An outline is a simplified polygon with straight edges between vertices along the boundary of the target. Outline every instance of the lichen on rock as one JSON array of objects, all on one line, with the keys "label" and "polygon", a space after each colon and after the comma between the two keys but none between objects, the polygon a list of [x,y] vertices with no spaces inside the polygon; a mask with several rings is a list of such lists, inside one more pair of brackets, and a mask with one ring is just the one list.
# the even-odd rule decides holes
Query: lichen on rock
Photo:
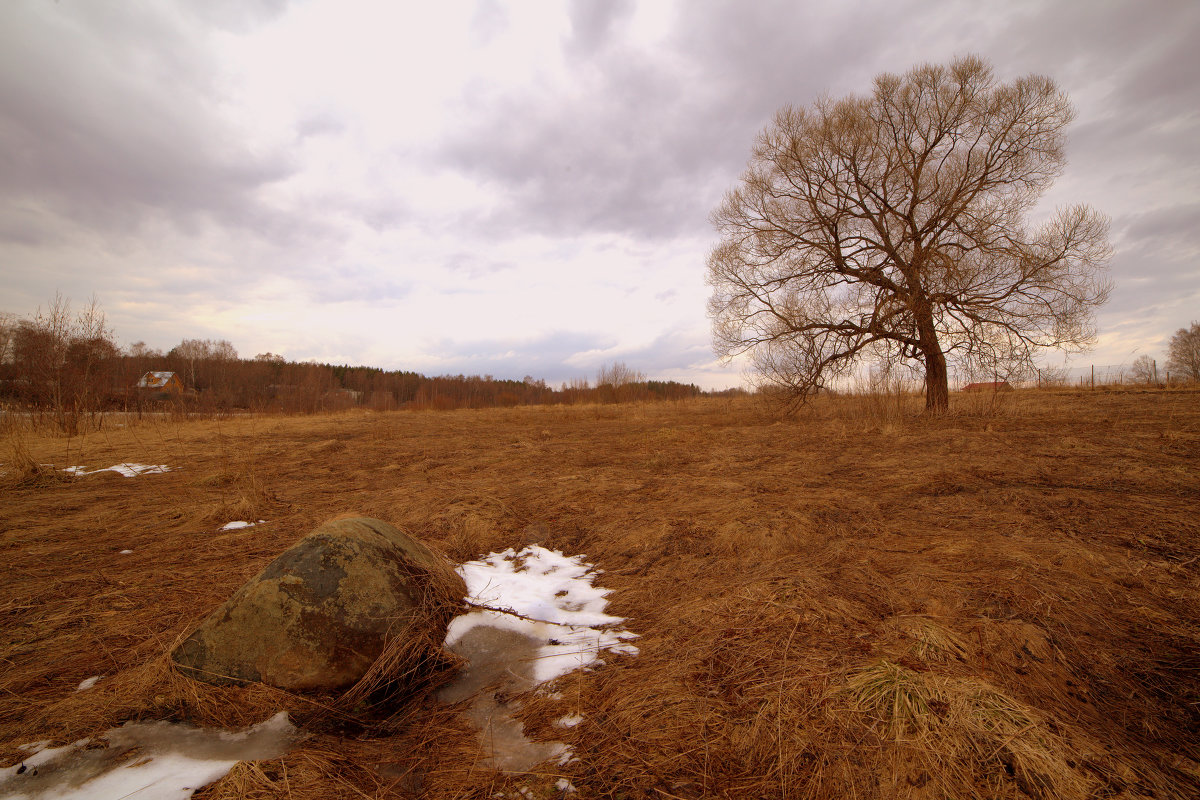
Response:
[{"label": "lichen on rock", "polygon": [[444,638],[446,625],[467,588],[448,562],[418,540],[381,520],[360,517],[328,521],[283,553],[200,624],[171,655],[182,673],[213,684],[260,682],[291,691],[330,691],[355,686],[394,642],[408,638],[438,642]]}]

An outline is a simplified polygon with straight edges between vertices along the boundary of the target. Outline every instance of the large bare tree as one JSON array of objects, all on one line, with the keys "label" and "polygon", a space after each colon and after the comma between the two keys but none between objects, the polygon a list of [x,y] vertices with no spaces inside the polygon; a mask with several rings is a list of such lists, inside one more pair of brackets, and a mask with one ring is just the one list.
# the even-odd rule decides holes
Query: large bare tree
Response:
[{"label": "large bare tree", "polygon": [[976,372],[1009,374],[1043,348],[1081,349],[1094,339],[1093,310],[1109,295],[1107,218],[1084,205],[1065,208],[1036,228],[1025,217],[1064,167],[1064,131],[1074,114],[1068,99],[1049,78],[1034,75],[999,84],[984,61],[968,56],[944,65],[919,65],[904,76],[880,75],[870,95],[819,99],[810,109],[784,107],[758,138],[747,170],[712,217],[722,239],[707,259],[715,349],[725,358],[747,352],[762,378],[797,401],[868,359],[923,368],[927,409],[938,413],[948,408],[948,359]]},{"label": "large bare tree", "polygon": [[1188,380],[1195,381],[1200,381],[1200,322],[1192,322],[1190,328],[1181,328],[1172,336],[1168,346],[1168,369]]}]

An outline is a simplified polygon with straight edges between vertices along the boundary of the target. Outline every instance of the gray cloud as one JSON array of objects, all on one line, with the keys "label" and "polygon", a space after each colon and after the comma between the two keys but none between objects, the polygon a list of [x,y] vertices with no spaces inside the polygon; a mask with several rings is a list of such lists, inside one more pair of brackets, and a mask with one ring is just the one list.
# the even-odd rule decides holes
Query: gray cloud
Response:
[{"label": "gray cloud", "polygon": [[182,9],[209,25],[237,33],[243,33],[258,27],[264,23],[283,14],[289,5],[289,0],[205,0],[205,2],[183,4]]},{"label": "gray cloud", "polygon": [[[862,40],[868,25],[882,30],[915,26],[912,15],[892,5],[877,10],[866,23],[857,9],[798,9],[794,3],[708,3],[701,14],[686,4],[664,46],[652,51],[635,48],[614,34],[628,9],[614,4],[582,3],[572,6],[572,36],[565,45],[578,83],[549,94],[539,87],[501,94],[476,86],[461,133],[448,139],[432,156],[446,165],[502,187],[508,202],[484,222],[490,232],[513,229],[565,234],[617,231],[650,240],[709,234],[708,214],[744,167],[756,134],[784,103],[808,104],[826,89],[848,87],[866,90],[880,55],[875,48],[862,48],[871,58],[847,57],[847,44]],[[888,65],[907,69],[911,60]]]},{"label": "gray cloud", "polygon": [[309,270],[308,296],[310,300],[318,305],[328,303],[361,303],[367,305],[389,304],[407,297],[413,291],[414,285],[412,281],[392,279],[389,274],[380,271],[372,265],[355,264],[323,268],[315,267]]},{"label": "gray cloud", "polygon": [[714,358],[711,344],[706,331],[682,330],[677,329],[666,331],[644,346],[630,350],[616,358],[644,374],[651,379],[659,378],[672,371],[699,369],[712,362]]},{"label": "gray cloud", "polygon": [[1184,257],[1193,258],[1200,249],[1200,201],[1158,209],[1125,217],[1117,235],[1128,245],[1141,247],[1154,246],[1185,250]]},{"label": "gray cloud", "polygon": [[634,9],[633,0],[569,0],[568,7],[572,30],[571,39],[567,48],[577,56],[584,57],[595,53],[610,41],[610,37],[621,20],[628,19]]},{"label": "gray cloud", "polygon": [[295,126],[297,137],[301,139],[317,136],[330,135],[342,133],[346,127],[344,122],[331,112],[322,112],[307,116],[299,120]]},{"label": "gray cloud", "polygon": [[577,378],[594,378],[594,369],[569,364],[571,358],[580,354],[613,347],[617,340],[609,334],[577,331],[555,331],[544,335],[528,339],[499,338],[475,341],[460,341],[442,339],[431,344],[428,354],[439,361],[438,374],[463,374],[492,375],[498,378],[520,380],[526,375],[532,375],[553,384]]},{"label": "gray cloud", "polygon": [[114,5],[30,3],[4,5],[0,15],[0,188],[4,196],[38,203],[75,222],[109,230],[134,230],[152,214],[182,225],[194,225],[199,217],[267,233],[289,227],[254,200],[258,188],[288,176],[293,169],[284,155],[255,153],[238,144],[236,131],[218,120],[213,63],[195,36],[162,8]]},{"label": "gray cloud", "polygon": [[490,233],[506,230],[548,232],[567,236],[594,231],[624,231],[648,238],[670,237],[702,227],[708,210],[707,198],[695,197],[691,142],[680,141],[680,129],[687,119],[679,93],[680,78],[668,66],[631,52],[597,79],[602,85],[573,97],[546,97],[527,92],[488,99],[486,108],[435,153],[435,157],[452,167],[500,186],[508,197],[499,212],[481,221]]},{"label": "gray cloud", "polygon": [[1001,42],[1012,43],[1020,63],[1028,69],[1048,74],[1069,92],[1085,92],[1093,96],[1087,112],[1070,130],[1069,156],[1076,165],[1092,162],[1109,170],[1143,170],[1152,161],[1170,163],[1172,169],[1196,170],[1200,149],[1200,85],[1193,77],[1200,71],[1200,58],[1194,44],[1200,33],[1200,6],[1184,3],[1159,4],[1152,7],[1137,3],[1094,3],[1085,12],[1068,4],[1034,4],[1025,5],[994,38],[999,51]]},{"label": "gray cloud", "polygon": [[[934,13],[923,3],[873,5],[865,16],[861,7],[780,3],[706,3],[701,14],[686,5],[666,46],[654,52],[636,51],[613,35],[627,9],[613,4],[581,3],[572,6],[573,34],[565,47],[578,63],[577,85],[548,95],[532,88],[503,95],[480,93],[461,135],[450,138],[436,155],[450,166],[503,187],[508,203],[487,220],[489,233],[509,229],[564,233],[621,231],[651,240],[707,233],[707,215],[747,161],[754,136],[778,108],[787,103],[806,105],[823,92],[869,91],[872,77],[881,71],[903,71],[920,60],[944,60],[954,53],[977,51],[993,60],[1002,79],[1030,71],[1045,71],[1065,86],[1111,82],[1111,111],[1073,128],[1071,157],[1083,164],[1100,158],[1113,165],[1134,146],[1146,157],[1197,161],[1200,82],[1192,81],[1198,58],[1192,53],[1200,12],[1183,4],[1151,13],[1137,4],[1098,4],[1085,14],[1075,7],[1029,3],[1004,10],[957,2]],[[1163,25],[1162,13],[1177,15],[1178,25]]]}]

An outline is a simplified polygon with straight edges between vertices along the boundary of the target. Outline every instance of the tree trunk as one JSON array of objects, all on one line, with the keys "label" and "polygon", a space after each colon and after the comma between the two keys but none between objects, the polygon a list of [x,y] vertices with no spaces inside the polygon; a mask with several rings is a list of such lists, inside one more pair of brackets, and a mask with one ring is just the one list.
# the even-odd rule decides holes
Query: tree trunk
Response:
[{"label": "tree trunk", "polygon": [[916,308],[915,315],[921,352],[924,356],[926,368],[925,382],[926,394],[926,413],[941,414],[947,412],[949,403],[948,372],[945,357],[938,340],[931,306],[925,301]]},{"label": "tree trunk", "polygon": [[926,397],[926,412],[938,414],[945,413],[948,409],[949,400],[948,385],[948,372],[944,355],[938,348],[925,353],[926,369],[925,381]]}]

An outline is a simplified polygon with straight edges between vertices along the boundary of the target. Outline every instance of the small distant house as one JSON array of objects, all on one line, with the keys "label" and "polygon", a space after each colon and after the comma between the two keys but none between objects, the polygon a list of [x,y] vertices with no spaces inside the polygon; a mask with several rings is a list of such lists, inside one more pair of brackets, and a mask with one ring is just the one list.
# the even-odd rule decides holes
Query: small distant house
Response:
[{"label": "small distant house", "polygon": [[184,391],[184,386],[175,372],[163,371],[154,371],[146,373],[138,382],[137,388],[158,392],[171,393],[180,393]]},{"label": "small distant house", "polygon": [[1006,381],[993,381],[989,382],[976,382],[970,383],[963,387],[962,391],[967,392],[985,392],[1012,391],[1013,387]]}]

